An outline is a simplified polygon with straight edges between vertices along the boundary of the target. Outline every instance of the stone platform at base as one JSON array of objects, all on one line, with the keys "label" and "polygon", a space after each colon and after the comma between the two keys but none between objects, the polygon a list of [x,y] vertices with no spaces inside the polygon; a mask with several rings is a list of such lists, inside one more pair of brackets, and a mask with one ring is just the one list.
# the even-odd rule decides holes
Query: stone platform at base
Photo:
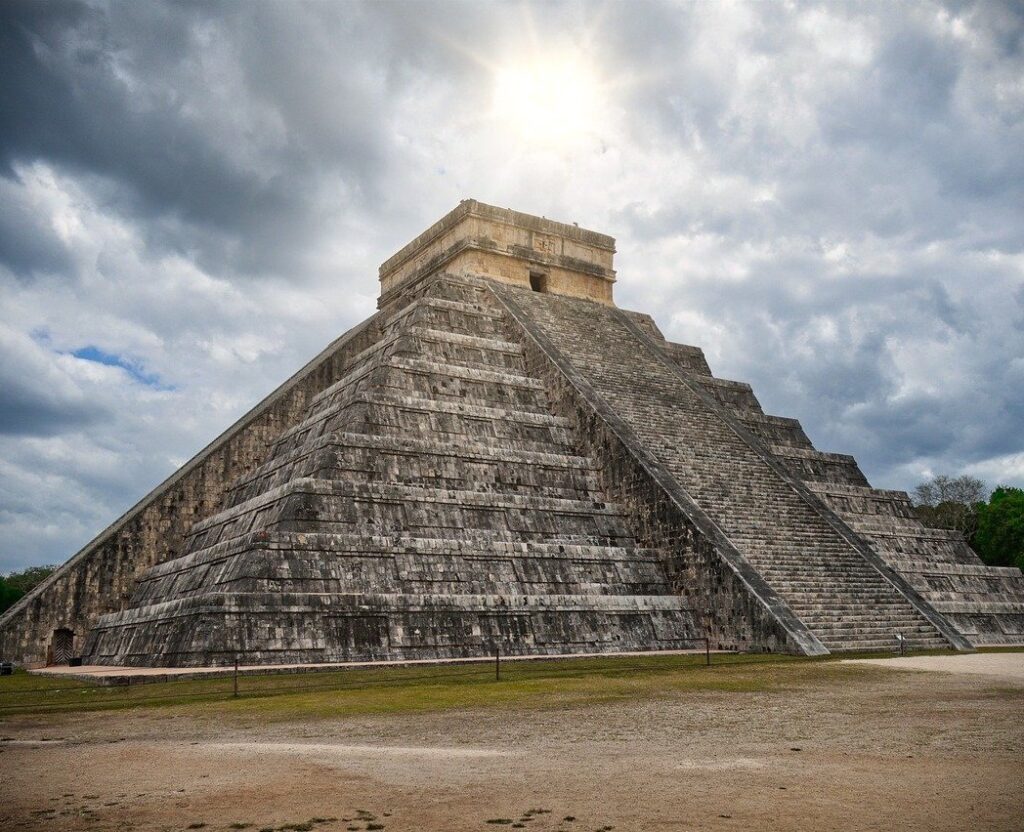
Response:
[{"label": "stone platform at base", "polygon": [[[176,668],[154,667],[128,667],[97,665],[55,666],[28,670],[35,675],[92,681],[102,685],[139,684],[206,678],[229,677],[236,673],[234,666],[188,667]],[[239,665],[237,672],[240,676],[333,672],[349,670],[399,668],[406,667],[477,664],[492,665],[496,661],[494,656],[482,657],[309,664]],[[702,649],[689,650],[635,651],[612,653],[576,653],[568,654],[500,656],[501,663],[514,662],[551,661],[639,657],[705,655],[707,651]],[[710,650],[711,654],[726,654],[734,651]]]}]

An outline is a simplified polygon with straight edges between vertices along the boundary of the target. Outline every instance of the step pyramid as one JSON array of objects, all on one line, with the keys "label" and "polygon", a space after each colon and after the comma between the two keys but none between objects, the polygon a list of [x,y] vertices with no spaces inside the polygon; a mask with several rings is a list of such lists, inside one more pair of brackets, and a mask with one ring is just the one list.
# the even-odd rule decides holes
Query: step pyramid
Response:
[{"label": "step pyramid", "polygon": [[682,599],[672,594],[660,553],[638,546],[616,505],[609,503],[597,484],[595,460],[578,454],[570,420],[551,413],[542,382],[527,373],[523,347],[506,339],[506,318],[486,289],[452,280],[437,280],[383,320],[378,341],[352,357],[341,378],[313,397],[301,418],[277,438],[266,462],[231,485],[222,510],[192,526],[183,554],[144,573],[128,610],[102,618],[90,634],[89,659],[97,663],[187,665],[232,661],[237,653],[245,663],[295,663],[478,656],[500,649],[509,654],[689,648],[697,644],[698,624]]},{"label": "step pyramid", "polygon": [[983,565],[959,535],[918,524],[903,493],[873,489],[852,456],[816,450],[797,420],[765,413],[749,384],[714,377],[700,348],[668,342],[648,315],[620,310],[612,301],[614,240],[591,231],[467,200],[381,266],[379,312],[334,343],[0,618],[0,655],[32,665],[71,651],[89,663],[147,666],[308,663],[539,654],[624,652],[712,647],[808,654],[912,647],[970,649],[973,644],[1024,644],[1024,574]]}]

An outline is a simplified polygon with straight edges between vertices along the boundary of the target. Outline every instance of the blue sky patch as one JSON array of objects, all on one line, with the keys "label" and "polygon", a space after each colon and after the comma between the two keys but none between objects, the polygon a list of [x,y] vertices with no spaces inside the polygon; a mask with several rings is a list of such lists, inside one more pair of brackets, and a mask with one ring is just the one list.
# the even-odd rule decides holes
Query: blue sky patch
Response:
[{"label": "blue sky patch", "polygon": [[70,354],[77,358],[123,369],[135,380],[141,384],[160,390],[171,390],[175,388],[162,383],[157,375],[145,372],[141,364],[121,356],[105,352],[92,344],[70,352]]}]

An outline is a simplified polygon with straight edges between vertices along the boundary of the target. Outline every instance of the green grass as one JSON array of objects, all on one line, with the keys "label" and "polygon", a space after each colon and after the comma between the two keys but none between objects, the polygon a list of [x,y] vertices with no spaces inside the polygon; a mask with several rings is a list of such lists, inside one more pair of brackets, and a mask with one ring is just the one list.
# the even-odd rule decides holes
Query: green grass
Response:
[{"label": "green grass", "polygon": [[[836,663],[833,658],[815,659],[769,654],[716,654],[707,668],[702,655],[591,658],[502,663],[501,681],[495,681],[493,665],[437,665],[239,677],[239,698],[232,698],[232,678],[194,679],[109,687],[78,680],[31,675],[23,672],[0,678],[0,716],[146,708],[187,709],[189,713],[223,714],[274,720],[505,706],[544,708],[711,691],[749,693],[795,688],[853,677],[870,670]],[[848,653],[837,658],[856,658]]]}]

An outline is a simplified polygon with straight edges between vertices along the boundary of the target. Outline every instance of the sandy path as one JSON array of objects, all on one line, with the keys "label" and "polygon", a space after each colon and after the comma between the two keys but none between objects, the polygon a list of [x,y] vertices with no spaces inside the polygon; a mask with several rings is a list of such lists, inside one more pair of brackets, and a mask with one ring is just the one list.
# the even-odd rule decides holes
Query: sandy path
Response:
[{"label": "sandy path", "polygon": [[1024,681],[1024,653],[1014,652],[1012,653],[982,653],[959,655],[943,655],[852,660],[844,663],[851,664],[871,665],[893,669],[929,671],[937,671],[958,674],[973,674],[997,677],[1002,679]]},{"label": "sandy path", "polygon": [[386,832],[493,830],[510,828],[486,820],[514,819],[530,830],[756,830],[1019,830],[1024,824],[1024,721],[1020,718],[1024,688],[976,675],[950,675],[937,687],[929,673],[890,673],[870,668],[850,672],[850,682],[767,693],[687,693],[656,700],[543,710],[491,710],[269,724],[213,710],[199,717],[155,710],[7,722],[1,733],[23,742],[47,737],[60,742],[0,745],[0,829],[181,831],[196,823],[217,832],[248,822],[253,831],[319,818],[338,818],[313,825],[324,832],[381,825]]}]

